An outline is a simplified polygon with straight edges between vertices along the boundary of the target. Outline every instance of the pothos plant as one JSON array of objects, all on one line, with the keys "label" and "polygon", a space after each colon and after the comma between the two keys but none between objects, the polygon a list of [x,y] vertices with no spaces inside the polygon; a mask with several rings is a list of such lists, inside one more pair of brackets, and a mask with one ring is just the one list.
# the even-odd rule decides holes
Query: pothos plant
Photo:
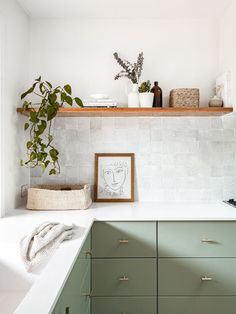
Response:
[{"label": "pothos plant", "polygon": [[[77,97],[73,98],[72,95],[72,87],[68,84],[63,87],[59,86],[54,88],[50,82],[42,80],[41,76],[36,79],[31,87],[21,95],[21,100],[24,100],[22,107],[25,110],[30,110],[29,120],[24,125],[24,130],[29,132],[29,138],[26,144],[27,153],[28,159],[25,161],[21,160],[21,165],[33,168],[40,166],[44,169],[49,168],[49,175],[60,174],[59,151],[53,144],[52,122],[60,108],[65,104],[72,106],[75,102],[78,106],[83,107],[81,99]],[[36,107],[28,98],[29,94],[30,95],[39,100]]]}]

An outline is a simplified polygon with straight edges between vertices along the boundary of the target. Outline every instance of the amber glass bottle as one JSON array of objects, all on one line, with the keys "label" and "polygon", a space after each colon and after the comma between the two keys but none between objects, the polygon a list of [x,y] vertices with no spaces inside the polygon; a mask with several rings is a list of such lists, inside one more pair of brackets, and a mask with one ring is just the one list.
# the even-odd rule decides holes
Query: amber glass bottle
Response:
[{"label": "amber glass bottle", "polygon": [[162,107],[162,89],[158,86],[158,82],[156,81],[155,80],[154,85],[151,90],[152,93],[154,93],[153,107]]}]

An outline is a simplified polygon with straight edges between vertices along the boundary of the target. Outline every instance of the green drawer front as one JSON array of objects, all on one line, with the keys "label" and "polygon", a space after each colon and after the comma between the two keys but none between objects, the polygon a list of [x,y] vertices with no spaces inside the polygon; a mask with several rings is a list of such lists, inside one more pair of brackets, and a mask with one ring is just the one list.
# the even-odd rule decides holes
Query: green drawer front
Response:
[{"label": "green drawer front", "polygon": [[93,297],[92,300],[92,314],[121,314],[125,313],[128,314],[156,314],[157,312],[156,305],[157,301],[156,297],[100,297]]},{"label": "green drawer front", "polygon": [[96,222],[93,227],[92,232],[92,247],[93,257],[97,258],[104,257],[156,257],[156,222]]},{"label": "green drawer front", "polygon": [[70,291],[78,292],[80,289],[84,280],[85,275],[88,269],[90,269],[91,261],[91,255],[90,255],[86,253],[91,251],[90,246],[90,235],[89,235],[86,240],[77,259],[69,276],[65,284],[64,289],[65,292],[72,292]]},{"label": "green drawer front", "polygon": [[93,296],[117,296],[140,295],[144,296],[149,295],[156,295],[156,285],[157,287],[156,278],[156,274],[157,270],[156,263],[156,259],[92,259],[92,286]]},{"label": "green drawer front", "polygon": [[224,314],[222,313],[229,314],[236,314],[236,297],[160,297],[158,301],[159,314]]},{"label": "green drawer front", "polygon": [[159,274],[158,272],[159,295],[232,295],[236,295],[236,258],[191,258],[165,259],[163,258],[158,260]]},{"label": "green drawer front", "polygon": [[89,268],[84,276],[83,284],[82,282],[81,285],[80,289],[76,291],[72,291],[68,292],[67,290],[63,290],[63,292],[58,302],[57,309],[59,308],[60,309],[59,313],[62,314],[66,313],[66,309],[68,306],[69,310],[69,314],[85,314],[88,310],[89,307],[90,309],[90,270]]},{"label": "green drawer front", "polygon": [[[88,253],[91,249],[91,239],[90,234],[87,237],[79,255],[63,288],[62,292],[54,309],[53,314],[64,314],[66,310],[66,307],[70,307],[70,313],[83,314],[85,313],[85,306],[84,304],[85,302],[88,308],[90,302],[88,296],[87,298],[83,296],[84,293],[89,294],[91,289],[90,290],[91,262],[91,257]],[[80,309],[80,312],[77,310]]]},{"label": "green drawer front", "polygon": [[236,257],[236,222],[158,222],[158,253],[159,257]]}]

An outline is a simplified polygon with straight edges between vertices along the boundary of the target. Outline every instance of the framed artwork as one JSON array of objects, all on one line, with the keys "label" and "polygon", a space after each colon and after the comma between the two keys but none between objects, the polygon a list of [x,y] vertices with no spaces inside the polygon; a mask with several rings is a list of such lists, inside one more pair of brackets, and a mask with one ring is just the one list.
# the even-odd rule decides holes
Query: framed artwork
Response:
[{"label": "framed artwork", "polygon": [[104,153],[102,154],[95,154],[95,202],[134,202],[134,153]]}]

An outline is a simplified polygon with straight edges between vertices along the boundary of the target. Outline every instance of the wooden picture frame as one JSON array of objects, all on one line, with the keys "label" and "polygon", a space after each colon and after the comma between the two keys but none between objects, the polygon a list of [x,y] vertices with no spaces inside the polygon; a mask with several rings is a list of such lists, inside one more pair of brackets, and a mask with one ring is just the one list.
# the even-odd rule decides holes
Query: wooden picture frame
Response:
[{"label": "wooden picture frame", "polygon": [[134,153],[95,153],[95,183],[94,190],[95,202],[134,202]]}]

